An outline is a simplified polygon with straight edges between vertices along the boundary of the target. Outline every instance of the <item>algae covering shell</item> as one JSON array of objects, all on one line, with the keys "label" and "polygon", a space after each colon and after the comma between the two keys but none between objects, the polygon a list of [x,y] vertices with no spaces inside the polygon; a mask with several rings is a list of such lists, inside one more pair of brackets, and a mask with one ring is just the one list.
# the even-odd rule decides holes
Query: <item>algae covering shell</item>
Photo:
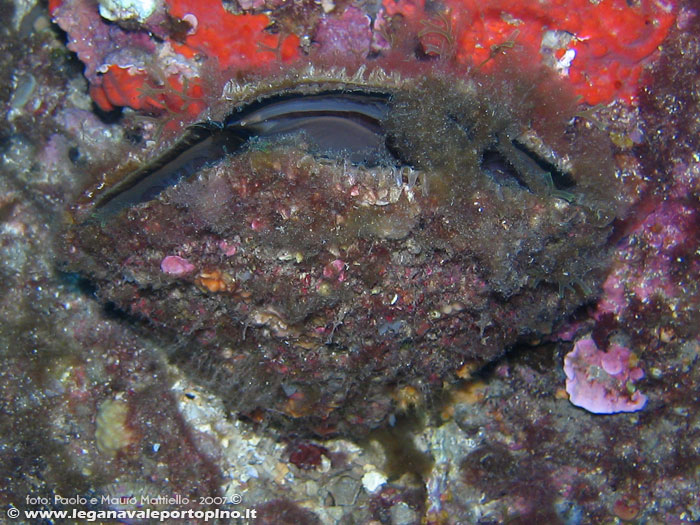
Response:
[{"label": "algae covering shell", "polygon": [[[361,434],[383,423],[395,409],[392,394],[407,386],[429,395],[454,377],[458,368],[490,363],[517,342],[539,340],[581,305],[594,299],[606,268],[611,222],[626,208],[604,136],[575,115],[575,101],[552,78],[539,74],[524,78],[505,72],[500,78],[472,73],[467,80],[437,72],[407,79],[377,71],[347,77],[341,72],[304,72],[234,87],[232,116],[211,128],[213,134],[238,126],[235,149],[220,148],[213,158],[177,174],[178,157],[190,144],[152,169],[141,169],[137,184],[128,182],[107,194],[121,205],[103,215],[104,197],[74,208],[74,220],[64,236],[67,268],[93,281],[99,296],[167,343],[171,359],[222,396],[233,412],[266,418],[294,432]],[[346,134],[348,146],[321,147],[312,130],[326,130],[319,119],[336,120]],[[381,139],[369,159],[358,159],[354,126]],[[138,189],[153,173],[176,184],[156,193]],[[381,111],[365,109],[369,100],[380,101]],[[356,106],[342,105],[351,97]]]}]

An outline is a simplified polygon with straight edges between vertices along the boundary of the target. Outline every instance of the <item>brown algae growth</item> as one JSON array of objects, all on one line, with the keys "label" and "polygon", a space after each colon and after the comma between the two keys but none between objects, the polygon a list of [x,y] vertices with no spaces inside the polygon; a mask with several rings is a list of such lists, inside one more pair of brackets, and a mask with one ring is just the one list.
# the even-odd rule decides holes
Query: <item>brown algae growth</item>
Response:
[{"label": "brown algae growth", "polygon": [[[120,188],[74,206],[73,223],[64,234],[66,267],[93,281],[100,300],[114,305],[171,346],[171,359],[222,396],[231,410],[299,432],[363,434],[383,423],[396,409],[393,393],[407,386],[424,395],[437,390],[464,365],[480,366],[500,357],[512,344],[542,339],[579,306],[595,299],[607,265],[612,221],[623,214],[627,203],[605,135],[578,117],[574,100],[551,75],[470,75],[468,80],[438,72],[408,79],[375,71],[350,77],[316,72],[312,75],[293,74],[237,89],[230,116],[210,128],[211,133],[233,133],[232,143],[184,169],[178,158],[190,144],[138,173],[139,182],[159,173],[157,192],[128,181]],[[101,217],[100,207],[116,199],[122,202]]]}]

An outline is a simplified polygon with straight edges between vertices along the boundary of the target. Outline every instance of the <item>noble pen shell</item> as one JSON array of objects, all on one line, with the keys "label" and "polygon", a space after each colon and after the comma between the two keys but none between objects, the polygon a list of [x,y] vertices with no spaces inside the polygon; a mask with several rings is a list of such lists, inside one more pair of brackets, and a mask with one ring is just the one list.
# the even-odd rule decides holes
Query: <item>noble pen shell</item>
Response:
[{"label": "noble pen shell", "polygon": [[545,340],[579,308],[595,300],[610,264],[612,219],[625,217],[627,200],[606,133],[576,118],[576,99],[549,75],[489,77],[472,72],[468,78],[438,72],[399,80],[383,76],[373,85],[354,84],[344,78],[305,81],[292,74],[245,85],[247,95],[216,114],[218,121],[191,127],[171,150],[86,203],[77,203],[62,239],[63,270],[77,273],[93,284],[96,297],[146,337],[159,341],[171,362],[219,395],[231,411],[254,421],[268,421],[286,433],[362,435],[389,421],[408,405],[399,393],[416,392],[411,410],[426,410],[445,384],[500,357],[512,346]]}]

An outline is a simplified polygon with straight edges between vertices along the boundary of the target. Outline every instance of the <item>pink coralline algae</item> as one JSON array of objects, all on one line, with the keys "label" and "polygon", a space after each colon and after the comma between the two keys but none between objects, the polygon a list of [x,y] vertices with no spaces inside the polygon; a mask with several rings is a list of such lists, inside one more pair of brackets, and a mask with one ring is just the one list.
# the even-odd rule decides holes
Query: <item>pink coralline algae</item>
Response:
[{"label": "pink coralline algae", "polygon": [[636,357],[626,348],[617,344],[612,344],[607,352],[600,351],[591,337],[577,340],[572,351],[565,358],[564,369],[567,377],[566,390],[569,395],[571,403],[596,414],[609,414],[621,412],[634,412],[642,409],[647,401],[647,397],[636,390],[633,384],[644,376],[643,370],[636,366]]},{"label": "pink coralline algae", "polygon": [[177,256],[166,256],[161,263],[161,270],[165,273],[170,275],[179,276],[192,272],[196,267],[184,258]]},{"label": "pink coralline algae", "polygon": [[350,56],[365,57],[369,51],[372,35],[369,16],[356,8],[350,7],[344,11],[340,17],[326,17],[320,23],[314,39],[318,44],[323,53],[330,56]]},{"label": "pink coralline algae", "polygon": [[227,242],[222,240],[218,245],[221,251],[227,256],[233,256],[237,253],[238,247],[237,243],[231,244]]},{"label": "pink coralline algae", "polygon": [[[700,272],[698,260],[684,257],[688,240],[696,236],[697,218],[695,210],[680,200],[673,199],[662,203],[646,217],[618,249],[617,262],[603,285],[604,295],[599,303],[596,318],[608,313],[618,314],[628,308],[630,300],[635,299],[644,304],[656,297],[668,302],[683,295],[683,283],[674,278],[674,265],[686,264]],[[639,264],[641,258],[644,264]]]},{"label": "pink coralline algae", "polygon": [[112,64],[125,68],[131,67],[143,69],[149,57],[155,50],[155,46],[145,32],[129,32],[114,24],[110,24],[100,16],[96,4],[87,0],[68,0],[50,6],[55,21],[68,35],[68,49],[76,53],[78,57],[85,65],[85,76],[92,83],[96,82],[103,69]]}]

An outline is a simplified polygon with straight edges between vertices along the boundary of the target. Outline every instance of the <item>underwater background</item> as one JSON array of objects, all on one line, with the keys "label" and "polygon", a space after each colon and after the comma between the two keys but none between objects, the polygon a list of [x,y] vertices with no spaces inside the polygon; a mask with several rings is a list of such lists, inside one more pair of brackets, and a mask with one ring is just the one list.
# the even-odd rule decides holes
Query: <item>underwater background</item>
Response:
[{"label": "underwater background", "polygon": [[71,523],[83,520],[146,523],[153,521],[292,524],[692,523],[700,520],[699,316],[700,6],[696,1],[544,0],[540,2],[386,0],[382,1],[180,0],[2,0],[0,100],[5,120],[0,132],[0,357],[0,512],[22,523]]}]

